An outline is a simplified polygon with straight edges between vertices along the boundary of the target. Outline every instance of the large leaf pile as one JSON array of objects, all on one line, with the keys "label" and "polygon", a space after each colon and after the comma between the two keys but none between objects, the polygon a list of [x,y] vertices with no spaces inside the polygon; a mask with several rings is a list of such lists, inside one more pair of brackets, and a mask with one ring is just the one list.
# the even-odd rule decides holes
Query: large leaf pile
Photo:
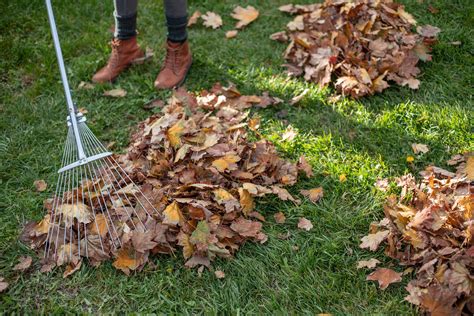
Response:
[{"label": "large leaf pile", "polygon": [[[384,208],[385,217],[382,221],[371,225],[371,234],[363,238],[361,247],[375,251],[382,242],[386,245],[385,254],[399,261],[400,265],[408,267],[406,273],[414,270],[415,278],[409,282],[406,288],[409,293],[406,300],[435,315],[461,315],[462,311],[471,316],[474,312],[474,160],[474,156],[463,157],[459,155],[449,163],[459,165],[457,174],[435,167],[428,167],[422,174],[422,181],[418,184],[411,174],[397,179],[397,183],[401,190],[400,196],[391,195]],[[387,269],[380,269],[369,276],[370,280],[387,280],[394,271]],[[395,276],[400,281],[401,273]],[[388,281],[394,282],[394,277]]]},{"label": "large leaf pile", "polygon": [[[132,270],[140,270],[148,260],[150,254],[175,254],[181,251],[188,267],[208,266],[215,257],[231,257],[246,240],[264,243],[267,237],[262,231],[263,216],[254,210],[254,198],[275,193],[280,199],[298,202],[283,186],[295,184],[300,169],[310,175],[311,169],[303,158],[298,165],[280,158],[272,144],[265,140],[250,141],[248,133],[252,129],[253,137],[259,139],[257,118],[250,119],[247,109],[253,106],[265,107],[282,101],[265,95],[261,96],[244,96],[234,87],[224,88],[217,84],[210,92],[203,92],[196,96],[181,89],[175,92],[161,112],[150,117],[140,124],[132,138],[128,153],[118,158],[122,166],[140,186],[147,199],[153,203],[158,212],[158,216],[148,217],[134,200],[128,205],[118,205],[112,201],[106,200],[111,210],[111,218],[100,213],[100,204],[93,202],[99,199],[99,195],[92,196],[89,204],[70,206],[71,221],[74,225],[67,237],[71,242],[60,245],[58,253],[53,262],[47,262],[42,269],[47,270],[56,265],[69,264],[65,274],[73,273],[78,268],[85,251],[79,252],[74,241],[85,236],[79,232],[87,228],[88,236],[80,243],[87,246],[89,259],[94,264],[114,257],[114,266],[128,274]],[[29,224],[22,235],[34,248],[41,249],[45,247],[46,235],[51,226],[48,213],[42,222]],[[134,225],[125,213],[126,208],[135,208],[131,212],[144,219],[146,229],[139,225]],[[111,236],[107,229],[110,225],[110,218],[118,228],[118,236]],[[115,251],[113,246],[114,238],[120,238],[122,247]],[[94,220],[83,220],[94,209],[97,214]],[[106,252],[100,252],[103,243]],[[51,200],[47,205],[51,213]],[[88,192],[79,188],[76,192]],[[120,194],[127,194],[126,190]]]},{"label": "large leaf pile", "polygon": [[421,73],[417,65],[419,60],[428,61],[432,59],[428,53],[440,30],[429,25],[416,28],[417,34],[411,31],[416,22],[412,15],[406,12],[403,5],[387,0],[357,0],[353,1],[335,0],[327,0],[322,4],[300,5],[286,5],[279,8],[282,11],[298,15],[287,26],[287,31],[273,34],[272,39],[291,42],[285,52],[284,57],[288,62],[287,66],[289,75],[304,76],[305,80],[317,83],[321,86],[326,86],[333,80],[338,91],[356,98],[380,92],[389,87],[388,81],[392,81],[399,85],[417,89],[420,83],[416,77]]}]

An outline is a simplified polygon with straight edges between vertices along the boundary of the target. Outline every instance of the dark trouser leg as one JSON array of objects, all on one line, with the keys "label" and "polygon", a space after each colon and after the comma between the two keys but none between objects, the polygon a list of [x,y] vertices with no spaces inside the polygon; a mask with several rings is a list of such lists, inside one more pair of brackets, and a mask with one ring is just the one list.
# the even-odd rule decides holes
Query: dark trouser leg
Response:
[{"label": "dark trouser leg", "polygon": [[165,14],[167,23],[168,33],[168,39],[172,42],[184,42],[187,38],[187,0],[164,0]]},{"label": "dark trouser leg", "polygon": [[138,0],[114,0],[114,4],[115,10],[114,14],[115,20],[115,31],[114,36],[115,38],[125,40],[133,37],[137,34],[136,30],[137,8],[138,4]]}]

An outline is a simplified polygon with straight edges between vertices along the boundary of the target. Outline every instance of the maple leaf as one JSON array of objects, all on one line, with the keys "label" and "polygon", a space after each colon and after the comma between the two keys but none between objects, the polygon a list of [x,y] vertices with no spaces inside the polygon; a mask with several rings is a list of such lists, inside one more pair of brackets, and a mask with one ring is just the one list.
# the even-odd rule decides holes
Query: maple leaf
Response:
[{"label": "maple leaf", "polygon": [[191,235],[190,239],[189,240],[192,244],[197,245],[199,244],[206,245],[208,244],[208,240],[210,233],[210,229],[206,221],[204,220],[205,221],[200,221]]},{"label": "maple leaf", "polygon": [[381,242],[385,240],[391,231],[387,230],[383,230],[385,231],[380,231],[376,233],[365,236],[361,239],[362,243],[360,244],[360,248],[367,248],[371,250],[372,251],[376,251]]},{"label": "maple leaf", "polygon": [[136,257],[135,251],[125,248],[121,248],[118,252],[117,259],[113,262],[113,266],[128,275],[130,274],[130,270],[136,270],[139,266],[140,264]]},{"label": "maple leaf", "polygon": [[72,262],[67,265],[65,270],[63,274],[63,278],[66,278],[74,273],[80,269],[82,265],[82,260],[81,260],[77,263],[72,263]]},{"label": "maple leaf", "polygon": [[214,166],[219,172],[223,172],[226,170],[236,170],[237,166],[235,163],[239,161],[240,161],[241,158],[235,155],[231,154],[230,154],[218,159],[217,159],[212,162],[212,166]]},{"label": "maple leaf", "polygon": [[374,258],[372,258],[366,261],[362,260],[358,262],[357,267],[357,269],[365,268],[369,268],[370,269],[375,268],[378,263],[380,263],[380,261]]},{"label": "maple leaf", "polygon": [[253,221],[244,219],[245,218],[240,217],[234,221],[233,222],[230,227],[233,231],[237,232],[240,235],[244,237],[257,237],[257,236],[261,229],[262,228],[262,224],[258,222]]},{"label": "maple leaf", "polygon": [[307,190],[300,190],[300,193],[304,196],[309,198],[311,202],[315,203],[315,204],[322,198],[324,194],[322,186],[317,188],[315,188]]},{"label": "maple leaf", "polygon": [[207,27],[211,27],[214,29],[216,29],[222,26],[223,22],[222,23],[222,18],[217,14],[213,12],[207,11],[206,14],[202,15],[201,17],[204,21],[203,25],[204,24]]},{"label": "maple leaf", "polygon": [[367,280],[378,281],[379,287],[383,290],[387,288],[390,284],[394,283],[399,282],[402,280],[401,273],[396,272],[391,269],[385,268],[380,268],[370,274],[367,278]]},{"label": "maple leaf", "polygon": [[124,89],[118,88],[116,89],[114,89],[106,91],[102,94],[105,96],[118,98],[116,97],[124,97],[128,94],[127,93]]},{"label": "maple leaf", "polygon": [[307,161],[305,157],[306,156],[301,156],[298,161],[297,168],[298,166],[298,170],[300,170],[304,172],[308,178],[311,178],[314,174],[311,166]]},{"label": "maple leaf", "polygon": [[274,218],[276,223],[281,224],[285,223],[286,219],[286,218],[283,212],[278,212],[274,214]]},{"label": "maple leaf", "polygon": [[58,214],[62,214],[63,219],[62,219],[65,223],[67,227],[72,226],[73,224],[73,220],[76,219],[80,223],[86,224],[91,222],[93,216],[91,210],[89,206],[80,202],[73,204],[62,204],[57,210]]},{"label": "maple leaf", "polygon": [[24,271],[28,269],[31,265],[32,261],[32,258],[29,256],[24,256],[26,257],[22,257],[18,260],[21,261],[16,265],[13,268],[13,270],[20,271]]},{"label": "maple leaf", "polygon": [[93,235],[99,235],[103,238],[107,233],[108,229],[108,225],[109,225],[106,218],[104,214],[100,213],[101,214],[96,214],[94,221],[90,224],[89,233]]},{"label": "maple leaf", "polygon": [[184,133],[185,129],[185,126],[183,121],[178,121],[177,123],[172,126],[168,129],[167,134],[169,140],[172,147],[176,148],[181,145],[181,137]]},{"label": "maple leaf", "polygon": [[239,20],[236,25],[236,29],[240,29],[249,24],[258,18],[259,14],[259,11],[254,8],[255,7],[249,5],[245,8],[243,8],[239,6],[236,7],[231,15],[234,19]]},{"label": "maple leaf", "polygon": [[182,222],[183,215],[182,214],[178,204],[175,200],[172,203],[167,206],[163,212],[164,217],[163,224],[176,225],[177,225]]},{"label": "maple leaf", "polygon": [[34,180],[34,185],[37,191],[38,192],[42,192],[46,190],[47,188],[47,183],[43,180],[36,180],[35,182]]},{"label": "maple leaf", "polygon": [[187,26],[189,27],[197,23],[198,20],[201,16],[201,12],[199,11],[195,11],[191,16],[188,21],[188,22]]},{"label": "maple leaf", "polygon": [[311,221],[303,217],[304,218],[300,218],[297,227],[298,225],[298,228],[308,231],[312,229],[313,227]]},{"label": "maple leaf", "polygon": [[469,181],[474,181],[474,155],[471,155],[467,157],[466,162],[465,168],[464,168],[466,176]]},{"label": "maple leaf", "polygon": [[137,252],[145,253],[145,252],[154,248],[159,244],[153,241],[153,240],[155,236],[153,231],[142,232],[135,230],[133,232],[131,240],[132,240],[132,244],[134,248]]},{"label": "maple leaf", "polygon": [[254,208],[254,203],[253,199],[248,190],[241,188],[238,189],[238,190],[240,198],[240,204],[243,212],[245,216],[246,215],[250,214],[250,212],[252,212]]}]

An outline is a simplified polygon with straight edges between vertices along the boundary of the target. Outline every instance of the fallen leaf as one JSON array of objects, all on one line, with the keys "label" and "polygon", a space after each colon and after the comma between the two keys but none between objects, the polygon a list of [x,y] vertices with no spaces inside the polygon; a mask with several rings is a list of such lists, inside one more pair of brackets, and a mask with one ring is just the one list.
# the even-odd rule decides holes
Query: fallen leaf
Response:
[{"label": "fallen leaf", "polygon": [[474,181],[474,155],[467,156],[465,169],[466,176],[469,181]]},{"label": "fallen leaf", "polygon": [[214,166],[219,172],[223,172],[227,170],[235,170],[237,167],[236,162],[240,161],[240,157],[239,157],[235,155],[231,154],[215,160],[212,162],[212,166]]},{"label": "fallen leaf", "polygon": [[310,231],[313,227],[313,226],[310,220],[307,219],[303,217],[301,219],[300,217],[297,227],[300,229],[307,230],[305,231]]},{"label": "fallen leaf", "polygon": [[73,204],[63,204],[58,207],[57,212],[58,214],[62,214],[62,221],[65,222],[67,227],[73,225],[74,218],[75,219],[80,223],[87,224],[91,222],[93,217],[91,210],[89,206],[80,202]]},{"label": "fallen leaf", "polygon": [[187,26],[189,27],[197,23],[198,20],[201,16],[201,12],[199,11],[195,11],[191,16],[188,21],[188,22]]},{"label": "fallen leaf", "polygon": [[130,270],[134,270],[138,268],[139,264],[139,263],[134,254],[134,251],[126,248],[121,248],[118,252],[117,259],[113,262],[113,266],[128,275],[130,274]]},{"label": "fallen leaf", "polygon": [[114,97],[124,97],[128,94],[127,93],[124,89],[118,88],[119,89],[114,89],[106,91],[102,94],[105,96]]},{"label": "fallen leaf", "polygon": [[90,228],[89,233],[93,235],[99,235],[104,238],[107,233],[108,229],[108,223],[105,215],[101,213],[98,214],[97,213],[93,222],[89,224]]},{"label": "fallen leaf", "polygon": [[308,178],[309,178],[313,177],[314,173],[313,173],[311,165],[309,164],[304,156],[301,156],[299,159],[297,166],[299,171],[300,170],[304,172]]},{"label": "fallen leaf", "polygon": [[29,256],[24,256],[26,257],[22,257],[18,260],[21,261],[16,265],[13,268],[13,270],[18,271],[24,271],[28,269],[31,266],[32,262],[32,258]]},{"label": "fallen leaf", "polygon": [[38,192],[42,192],[46,190],[47,188],[47,183],[43,180],[36,180],[35,182],[34,180],[34,185],[36,189]]},{"label": "fallen leaf", "polygon": [[347,179],[346,175],[344,174],[340,174],[339,176],[339,180],[341,183],[346,181]]},{"label": "fallen leaf", "polygon": [[324,195],[322,186],[317,188],[315,188],[308,190],[300,190],[300,193],[304,196],[310,199],[310,201],[316,204],[323,196]]},{"label": "fallen leaf", "polygon": [[286,219],[286,218],[283,212],[278,212],[274,214],[274,218],[276,223],[281,224],[285,223]]},{"label": "fallen leaf", "polygon": [[76,264],[72,263],[72,262],[67,265],[65,270],[63,274],[63,278],[66,278],[74,273],[80,269],[82,265],[82,260],[81,260]]},{"label": "fallen leaf", "polygon": [[174,200],[172,203],[167,206],[163,212],[164,217],[163,224],[175,225],[179,224],[182,220],[183,216],[179,207],[178,203]]},{"label": "fallen leaf", "polygon": [[225,278],[225,274],[224,272],[220,270],[216,270],[215,273],[216,278],[221,279]]},{"label": "fallen leaf", "polygon": [[428,6],[428,11],[433,14],[437,14],[439,13],[439,9],[434,7],[431,5]]},{"label": "fallen leaf", "polygon": [[229,39],[233,38],[237,36],[238,32],[237,30],[229,30],[231,31],[227,31],[225,34],[226,38]]},{"label": "fallen leaf", "polygon": [[239,20],[236,25],[236,29],[240,29],[249,24],[258,18],[260,12],[253,7],[249,5],[245,8],[243,8],[239,6],[236,7],[231,15],[234,19]]},{"label": "fallen leaf", "polygon": [[441,29],[437,27],[429,25],[425,25],[423,26],[418,26],[417,29],[417,33],[424,37],[437,37],[437,36],[441,31]]},{"label": "fallen leaf", "polygon": [[3,277],[0,277],[0,293],[1,293],[7,289],[9,285],[7,282],[5,282]]},{"label": "fallen leaf", "polygon": [[78,86],[79,89],[85,89],[87,90],[94,89],[94,85],[92,83],[81,81],[79,85]]},{"label": "fallen leaf", "polygon": [[211,27],[214,29],[216,29],[222,26],[223,22],[222,23],[222,18],[217,14],[213,12],[207,11],[206,14],[205,14],[201,16],[204,21],[203,25],[207,27]]},{"label": "fallen leaf", "polygon": [[380,263],[380,261],[374,258],[372,258],[366,261],[362,260],[358,262],[357,267],[357,269],[366,268],[370,269],[375,268],[378,263]]},{"label": "fallen leaf", "polygon": [[429,147],[427,145],[423,144],[421,144],[413,143],[411,146],[415,154],[423,153],[427,153],[429,151]]},{"label": "fallen leaf", "polygon": [[361,239],[362,243],[360,244],[360,248],[367,248],[371,250],[372,251],[376,251],[381,242],[385,240],[391,231],[387,230],[383,230],[385,231],[380,231],[376,233],[365,236]]},{"label": "fallen leaf", "polygon": [[413,163],[415,159],[414,157],[409,155],[409,156],[406,157],[407,164],[408,163]]},{"label": "fallen leaf", "polygon": [[308,89],[304,89],[303,92],[296,96],[291,99],[289,103],[291,105],[295,105],[301,101],[305,96],[305,95],[309,93],[310,90]]},{"label": "fallen leaf", "polygon": [[387,288],[390,284],[394,283],[399,282],[402,280],[401,273],[399,273],[387,268],[380,268],[370,274],[367,278],[367,280],[378,281],[379,287],[383,290]]}]

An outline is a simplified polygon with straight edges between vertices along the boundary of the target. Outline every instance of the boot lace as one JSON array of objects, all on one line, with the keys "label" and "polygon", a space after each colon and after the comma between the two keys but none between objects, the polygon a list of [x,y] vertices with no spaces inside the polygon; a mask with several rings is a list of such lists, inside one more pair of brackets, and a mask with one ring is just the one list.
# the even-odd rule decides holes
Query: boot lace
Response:
[{"label": "boot lace", "polygon": [[173,71],[176,75],[179,69],[179,68],[181,56],[180,51],[180,47],[173,48],[169,47],[168,46],[164,63],[164,67],[172,70]]},{"label": "boot lace", "polygon": [[120,59],[119,49],[121,42],[120,44],[120,40],[114,39],[111,42],[111,44],[112,50],[108,65],[109,64],[111,68],[115,68],[118,64]]}]

